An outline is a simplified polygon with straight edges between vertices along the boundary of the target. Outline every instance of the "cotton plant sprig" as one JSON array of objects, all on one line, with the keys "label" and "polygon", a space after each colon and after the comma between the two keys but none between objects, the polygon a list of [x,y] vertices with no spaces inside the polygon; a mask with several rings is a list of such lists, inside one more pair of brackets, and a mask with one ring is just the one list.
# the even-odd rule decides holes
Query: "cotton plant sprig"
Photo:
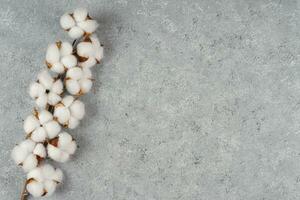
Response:
[{"label": "cotton plant sprig", "polygon": [[68,32],[69,36],[74,39],[73,43],[58,41],[49,45],[46,54],[45,62],[47,67],[40,72],[37,77],[37,81],[33,82],[29,88],[29,95],[35,102],[35,107],[32,114],[27,117],[24,122],[25,140],[16,145],[13,149],[11,155],[16,164],[22,167],[27,176],[21,198],[26,200],[28,195],[35,197],[49,196],[53,194],[57,186],[63,181],[63,174],[61,170],[50,165],[46,160],[48,158],[58,162],[65,162],[69,160],[75,152],[77,147],[75,139],[67,132],[63,129],[73,129],[77,127],[85,114],[85,106],[83,102],[79,100],[80,96],[89,92],[93,83],[91,68],[95,65],[100,62],[103,57],[103,48],[94,32],[98,26],[97,22],[91,18],[86,9],[81,8],[75,9],[73,13],[66,13],[60,19],[60,24],[63,29]]}]

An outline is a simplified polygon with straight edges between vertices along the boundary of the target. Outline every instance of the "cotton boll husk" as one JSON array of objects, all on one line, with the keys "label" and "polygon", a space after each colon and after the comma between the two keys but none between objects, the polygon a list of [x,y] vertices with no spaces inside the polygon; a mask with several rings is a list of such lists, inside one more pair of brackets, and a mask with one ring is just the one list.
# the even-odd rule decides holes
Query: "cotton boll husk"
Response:
[{"label": "cotton boll husk", "polygon": [[60,50],[60,56],[62,57],[72,54],[73,49],[72,45],[68,42],[62,42]]},{"label": "cotton boll husk", "polygon": [[40,108],[45,108],[48,102],[48,98],[46,94],[42,94],[44,95],[40,95],[37,99],[36,97],[36,101],[35,101],[37,106]]},{"label": "cotton boll husk", "polygon": [[45,88],[40,84],[36,82],[32,83],[30,86],[29,93],[32,98],[35,98],[39,96],[45,92]]},{"label": "cotton boll husk", "polygon": [[68,32],[69,36],[74,39],[77,39],[83,36],[84,32],[80,27],[75,26],[71,28]]},{"label": "cotton boll husk", "polygon": [[71,116],[68,123],[68,128],[72,129],[76,128],[79,124],[79,120],[76,118]]},{"label": "cotton boll husk", "polygon": [[44,70],[38,74],[38,79],[41,84],[46,88],[44,89],[50,89],[53,83],[53,79],[49,73],[47,72],[49,71]]},{"label": "cotton boll husk", "polygon": [[78,80],[83,76],[83,72],[81,68],[77,67],[75,67],[70,69],[69,69],[66,74],[66,77],[69,78],[76,80]]},{"label": "cotton boll husk", "polygon": [[34,180],[30,182],[26,185],[26,190],[34,197],[41,197],[44,193],[44,188],[43,184]]},{"label": "cotton boll husk", "polygon": [[90,91],[92,87],[92,83],[93,84],[91,80],[89,79],[82,79],[84,80],[80,80],[79,83],[81,92],[85,94],[86,93]]},{"label": "cotton boll husk", "polygon": [[66,30],[71,28],[71,27],[75,26],[75,22],[73,18],[68,14],[67,13],[63,15],[60,19],[60,24],[62,28]]},{"label": "cotton boll husk", "polygon": [[79,94],[80,90],[80,86],[78,82],[76,80],[70,79],[68,80],[66,80],[66,88],[69,93],[73,95],[75,95]]},{"label": "cotton boll husk", "polygon": [[75,56],[73,55],[66,55],[68,56],[64,56],[61,60],[61,63],[67,68],[71,68],[76,66],[77,62],[77,60]]},{"label": "cotton boll husk", "polygon": [[37,155],[42,158],[45,158],[46,156],[46,150],[43,144],[39,143],[35,146],[35,147],[33,151],[33,154]]},{"label": "cotton boll husk", "polygon": [[46,140],[47,136],[47,134],[44,128],[43,127],[39,127],[33,131],[30,136],[31,139],[35,142],[44,142]]},{"label": "cotton boll husk", "polygon": [[65,107],[69,107],[73,102],[75,100],[73,96],[69,95],[67,96],[65,96],[62,101],[62,102]]},{"label": "cotton boll husk", "polygon": [[51,70],[54,72],[59,73],[59,74],[64,72],[65,68],[64,70],[64,65],[62,63],[58,62],[57,62],[53,64],[52,65]]},{"label": "cotton boll husk", "polygon": [[36,117],[32,115],[29,116],[25,119],[23,128],[24,128],[25,133],[27,133],[27,134],[31,132],[35,129],[40,126],[40,124],[38,120],[37,118],[36,120]]},{"label": "cotton boll husk", "polygon": [[59,102],[61,101],[61,97],[58,95],[52,92],[51,91],[48,95],[48,103],[51,105],[55,105]]},{"label": "cotton boll husk", "polygon": [[53,119],[53,116],[49,111],[45,110],[41,110],[39,111],[38,112],[38,118],[40,123],[43,124]]},{"label": "cotton boll husk", "polygon": [[38,163],[38,161],[35,155],[31,154],[23,161],[22,166],[23,170],[26,172],[27,172],[36,167]]},{"label": "cotton boll husk", "polygon": [[78,8],[74,10],[73,15],[73,16],[76,21],[76,22],[80,22],[86,20],[88,13],[86,9],[84,8]]},{"label": "cotton boll husk", "polygon": [[47,123],[44,126],[44,127],[47,133],[49,139],[51,139],[57,136],[59,133],[61,129],[61,126],[57,123],[59,122],[53,121],[51,121]]},{"label": "cotton boll husk", "polygon": [[85,113],[85,106],[81,101],[77,100],[70,106],[71,115],[76,118],[80,120],[84,117]]},{"label": "cotton boll husk", "polygon": [[84,61],[85,62],[80,62],[79,65],[80,66],[84,68],[88,68],[93,67],[96,63],[96,59],[93,57],[89,57],[88,60]]},{"label": "cotton boll husk", "polygon": [[94,20],[86,20],[81,22],[80,23],[79,21],[78,26],[81,28],[86,32],[91,34],[92,33],[97,29],[98,25],[98,23]]},{"label": "cotton boll husk", "polygon": [[59,123],[64,124],[66,124],[70,118],[70,113],[69,109],[62,105],[59,105],[55,107],[54,115],[57,119]]},{"label": "cotton boll husk", "polygon": [[49,44],[46,54],[46,60],[47,62],[52,64],[58,62],[59,62],[60,54],[59,50],[56,44],[51,44],[50,46]]},{"label": "cotton boll husk", "polygon": [[94,55],[95,51],[93,47],[92,43],[88,42],[80,42],[77,46],[77,54],[80,56],[88,58],[89,57]]}]

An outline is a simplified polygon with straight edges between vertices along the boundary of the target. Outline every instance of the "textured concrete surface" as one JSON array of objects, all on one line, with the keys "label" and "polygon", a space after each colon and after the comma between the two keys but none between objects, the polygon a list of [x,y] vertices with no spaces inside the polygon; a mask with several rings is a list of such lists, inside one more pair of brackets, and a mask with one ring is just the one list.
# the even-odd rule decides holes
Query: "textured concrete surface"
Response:
[{"label": "textured concrete surface", "polygon": [[147,0],[139,1],[124,0],[52,1],[34,1],[0,0],[0,15],[0,118],[0,200],[14,200],[18,198],[25,175],[10,159],[10,152],[15,143],[23,139],[22,121],[31,111],[33,103],[27,93],[29,83],[44,66],[43,61],[47,44],[60,38],[67,39],[66,35],[59,27],[58,20],[63,13],[79,6],[89,7],[91,13],[101,24],[97,33],[105,46],[105,58],[103,64],[94,68],[95,83],[94,92],[83,98],[87,108],[87,115],[78,129],[69,132],[77,139],[80,146],[73,160],[65,164],[53,164],[63,169],[66,177],[64,184],[50,200],[67,199],[98,200],[102,199],[123,200],[171,200],[175,199],[194,200],[291,200],[300,199],[300,28],[299,24],[300,18],[299,1],[264,0],[216,1]]}]

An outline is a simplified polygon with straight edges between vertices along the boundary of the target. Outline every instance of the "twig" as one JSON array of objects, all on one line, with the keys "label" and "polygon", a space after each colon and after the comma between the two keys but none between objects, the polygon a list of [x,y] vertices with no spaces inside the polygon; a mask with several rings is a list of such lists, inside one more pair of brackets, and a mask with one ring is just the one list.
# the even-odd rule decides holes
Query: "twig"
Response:
[{"label": "twig", "polygon": [[25,181],[21,195],[21,200],[27,200],[28,195],[29,195],[26,189],[27,183],[27,181]]}]

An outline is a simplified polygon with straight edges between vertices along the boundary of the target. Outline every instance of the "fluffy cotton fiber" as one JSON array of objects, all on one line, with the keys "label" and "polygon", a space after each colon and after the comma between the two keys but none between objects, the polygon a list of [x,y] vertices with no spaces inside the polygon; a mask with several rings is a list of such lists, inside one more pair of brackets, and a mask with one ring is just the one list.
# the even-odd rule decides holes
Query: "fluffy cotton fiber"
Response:
[{"label": "fluffy cotton fiber", "polygon": [[69,96],[64,97],[60,104],[56,105],[55,107],[54,116],[57,118],[58,122],[68,128],[73,129],[77,127],[79,123],[80,120],[84,117],[85,113],[85,107],[83,103],[79,100],[74,100],[76,99],[72,96],[68,95]]},{"label": "fluffy cotton fiber", "polygon": [[87,10],[83,8],[77,8],[79,9],[75,9],[73,13],[69,14],[67,13],[62,16],[60,20],[61,27],[67,31],[68,31],[70,37],[74,39],[78,39],[84,35],[89,35],[93,33],[97,28],[98,27],[98,23],[89,16]]}]

